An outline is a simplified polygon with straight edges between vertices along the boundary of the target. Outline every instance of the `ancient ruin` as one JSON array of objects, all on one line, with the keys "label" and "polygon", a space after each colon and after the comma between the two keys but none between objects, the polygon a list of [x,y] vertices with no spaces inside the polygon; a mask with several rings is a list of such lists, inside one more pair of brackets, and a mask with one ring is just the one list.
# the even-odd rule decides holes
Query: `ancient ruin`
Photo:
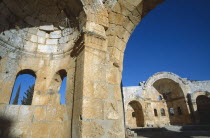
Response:
[{"label": "ancient ruin", "polygon": [[[82,137],[89,137],[93,138],[104,137],[108,137],[112,138],[117,137],[121,138],[125,137],[125,133],[122,98],[120,85],[121,83],[123,57],[126,44],[133,30],[145,15],[163,0],[62,0],[0,0],[0,118],[0,137],[28,137],[33,138],[44,137],[60,137],[64,138],[71,137],[75,138]],[[36,78],[33,100],[31,105],[10,105],[9,103],[14,83],[19,74],[30,74]],[[68,76],[67,82],[66,101],[66,105],[60,105],[60,96],[58,92],[62,79],[65,75]]]},{"label": "ancient ruin", "polygon": [[123,87],[125,111],[126,126],[131,128],[140,127],[162,127],[170,125],[178,125],[201,124],[210,124],[210,88],[210,81],[194,81],[179,77],[178,75],[168,72],[161,72],[155,74],[149,78],[146,82],[140,82],[139,86],[127,87]]}]

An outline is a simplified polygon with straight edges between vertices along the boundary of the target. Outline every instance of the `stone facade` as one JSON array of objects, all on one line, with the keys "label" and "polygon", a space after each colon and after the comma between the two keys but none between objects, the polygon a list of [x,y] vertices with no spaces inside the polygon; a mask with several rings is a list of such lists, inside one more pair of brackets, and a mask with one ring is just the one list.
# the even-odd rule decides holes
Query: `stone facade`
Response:
[{"label": "stone facade", "polygon": [[[71,137],[75,138],[86,137],[108,137],[112,138],[117,137],[121,138],[125,137],[125,131],[123,119],[123,111],[121,91],[121,80],[123,57],[126,44],[133,30],[145,15],[163,0],[64,0],[0,0],[0,111],[1,117],[0,129],[1,137],[9,137],[7,136],[36,138],[41,137]],[[9,105],[12,90],[17,74],[20,72],[29,70],[35,74],[36,80],[32,105]],[[61,82],[58,75],[62,69],[67,73],[66,105],[60,105],[60,96],[58,93],[59,86]]]},{"label": "stone facade", "polygon": [[[131,128],[138,127],[161,127],[169,125],[182,125],[191,124],[208,123],[209,119],[206,119],[206,122],[202,122],[202,118],[205,118],[206,115],[210,115],[209,109],[210,99],[210,81],[193,81],[183,78],[182,78],[175,74],[168,72],[161,72],[155,74],[151,77],[145,82],[140,82],[139,86],[129,87],[123,87],[125,111],[126,126]],[[201,104],[200,109],[198,109],[199,105],[199,96],[205,96],[204,99],[201,99]],[[202,103],[205,101],[206,96],[206,103]],[[135,104],[136,106],[132,106]]]}]

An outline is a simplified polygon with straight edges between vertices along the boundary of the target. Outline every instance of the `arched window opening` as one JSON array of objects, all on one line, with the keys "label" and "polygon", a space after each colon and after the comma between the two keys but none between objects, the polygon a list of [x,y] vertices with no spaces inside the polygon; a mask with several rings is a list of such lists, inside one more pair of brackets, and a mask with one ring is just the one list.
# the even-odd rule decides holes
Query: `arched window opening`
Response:
[{"label": "arched window opening", "polygon": [[158,116],[157,109],[154,109],[154,115],[157,116]]},{"label": "arched window opening", "polygon": [[34,92],[34,88],[36,77],[35,72],[29,69],[26,69],[21,71],[17,74],[16,79],[13,87],[12,94],[10,100],[10,104],[19,105],[31,105],[32,103],[33,96]]},{"label": "arched window opening", "polygon": [[170,116],[174,116],[174,108],[169,108],[169,114]]},{"label": "arched window opening", "polygon": [[60,72],[59,70],[57,74],[59,74],[61,80],[59,92],[58,92],[60,95],[60,104],[66,104],[66,99],[65,101],[66,93],[66,86],[67,82],[66,84],[67,80],[67,72],[64,70],[60,70]]},{"label": "arched window opening", "polygon": [[201,95],[196,98],[197,109],[199,116],[199,120],[201,124],[210,124],[210,98],[204,95]]},{"label": "arched window opening", "polygon": [[165,116],[165,111],[162,107],[160,111],[161,111],[161,116]]},{"label": "arched window opening", "polygon": [[177,107],[178,114],[181,115],[182,115],[182,112],[181,107]]},{"label": "arched window opening", "polygon": [[163,100],[163,99],[161,95],[159,95],[158,98],[159,101]]}]

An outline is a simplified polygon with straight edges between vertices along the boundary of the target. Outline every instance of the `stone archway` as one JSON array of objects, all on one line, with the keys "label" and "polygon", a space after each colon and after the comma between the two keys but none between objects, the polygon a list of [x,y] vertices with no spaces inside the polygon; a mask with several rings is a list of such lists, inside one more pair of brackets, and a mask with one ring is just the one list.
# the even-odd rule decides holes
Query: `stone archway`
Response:
[{"label": "stone archway", "polygon": [[140,127],[144,127],[145,122],[144,119],[144,115],[142,105],[137,101],[133,101],[129,102],[126,113],[126,120],[128,127],[133,127],[131,128]]},{"label": "stone archway", "polygon": [[204,95],[200,95],[196,98],[197,110],[199,117],[199,122],[202,124],[210,124],[210,98]]},{"label": "stone archway", "polygon": [[190,123],[190,115],[186,101],[185,95],[182,89],[179,84],[173,80],[167,78],[164,78],[157,80],[153,83],[153,87],[155,88],[158,93],[156,97],[158,97],[158,94],[162,94],[161,95],[167,107],[165,108],[168,109],[169,115],[170,124],[173,125],[181,125]]},{"label": "stone archway", "polygon": [[[14,81],[14,74],[21,68],[31,68],[37,73],[37,84],[35,88],[34,105],[47,106],[47,109],[43,107],[31,106],[35,112],[29,111],[30,115],[34,113],[36,120],[45,119],[45,123],[36,123],[28,119],[29,126],[23,126],[31,133],[26,133],[24,129],[19,130],[27,137],[51,136],[64,137],[125,137],[124,132],[123,114],[122,99],[120,87],[122,70],[123,57],[126,44],[133,30],[143,17],[158,4],[164,0],[134,0],[75,0],[33,0],[29,1],[25,0],[20,1],[14,0],[0,0],[0,25],[0,54],[1,60],[0,73],[0,100],[4,107],[8,103],[9,99],[7,95],[11,88],[11,85]],[[67,101],[66,106],[57,105],[54,101],[57,97],[47,91],[55,72],[61,69],[65,69],[70,76],[68,80]],[[38,134],[42,128],[47,128],[47,131]],[[16,114],[21,110],[25,109],[21,107],[17,107]],[[40,116],[40,112],[46,113],[46,117]],[[62,123],[57,123],[58,120],[62,120]],[[3,108],[2,109],[9,110],[9,108]],[[8,113],[10,111],[2,111]],[[50,125],[53,121],[54,125]],[[26,127],[33,126],[30,128]]]}]

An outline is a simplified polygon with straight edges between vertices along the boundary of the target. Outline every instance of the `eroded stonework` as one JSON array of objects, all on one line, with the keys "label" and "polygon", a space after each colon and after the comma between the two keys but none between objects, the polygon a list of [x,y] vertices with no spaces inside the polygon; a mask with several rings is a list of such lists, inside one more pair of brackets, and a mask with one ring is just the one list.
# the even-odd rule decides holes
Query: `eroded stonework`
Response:
[{"label": "eroded stonework", "polygon": [[[57,0],[0,0],[0,107],[1,121],[0,125],[1,133],[1,137],[7,137],[11,136],[18,137],[28,137],[32,138],[43,137],[71,137],[75,138],[80,137],[117,137],[121,138],[125,137],[125,131],[123,119],[123,112],[122,99],[120,87],[121,82],[123,57],[126,44],[133,30],[143,17],[151,10],[163,0]],[[9,105],[11,94],[16,77],[21,72],[32,72],[36,75],[36,80],[32,105]],[[60,96],[58,93],[61,81],[61,70],[67,73],[66,105],[60,105]]]},{"label": "eroded stonework", "polygon": [[200,124],[209,124],[210,120],[208,119],[210,114],[209,110],[210,100],[210,81],[192,81],[185,78],[181,78],[175,74],[168,72],[161,72],[155,74],[151,77],[145,82],[140,82],[139,86],[127,87],[123,87],[125,111],[126,126],[131,128],[140,127],[163,127],[169,125],[177,125]]}]

